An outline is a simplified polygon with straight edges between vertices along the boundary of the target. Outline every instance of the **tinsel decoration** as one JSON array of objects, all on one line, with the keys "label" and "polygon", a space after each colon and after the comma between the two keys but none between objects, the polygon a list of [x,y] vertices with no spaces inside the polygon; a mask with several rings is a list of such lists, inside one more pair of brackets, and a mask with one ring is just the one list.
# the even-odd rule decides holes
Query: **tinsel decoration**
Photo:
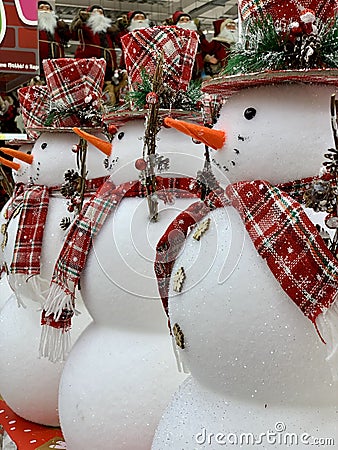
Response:
[{"label": "tinsel decoration", "polygon": [[[66,172],[64,176],[65,180],[61,188],[61,193],[68,201],[68,211],[78,215],[82,208],[85,194],[87,170],[86,166],[87,150],[87,141],[80,137],[80,141],[77,147],[77,167],[79,172],[71,169]],[[70,217],[63,217],[60,223],[60,227],[65,231],[71,223]]]},{"label": "tinsel decoration", "polygon": [[[201,83],[198,81],[191,81],[186,92],[179,90],[173,90],[170,86],[163,82],[163,88],[159,96],[159,107],[162,109],[177,109],[197,111],[199,110],[200,103],[202,95],[201,92]],[[147,72],[142,68],[141,73],[142,83],[135,83],[135,90],[131,90],[125,94],[126,101],[131,103],[136,109],[142,109],[146,108],[148,104],[146,96],[152,92],[152,82]]]},{"label": "tinsel decoration", "polygon": [[330,109],[331,115],[331,126],[333,133],[335,148],[328,149],[328,153],[323,154],[327,160],[323,162],[323,165],[325,172],[321,178],[315,180],[309,190],[305,192],[304,196],[305,206],[311,208],[316,212],[320,211],[327,212],[328,214],[325,219],[326,226],[331,229],[336,229],[335,233],[332,239],[326,239],[325,242],[328,242],[328,247],[333,254],[337,257],[338,249],[338,189],[337,185],[338,179],[338,117],[337,112],[338,102],[335,98],[335,93],[331,97]]},{"label": "tinsel decoration", "polygon": [[276,24],[271,16],[267,16],[257,21],[251,21],[248,27],[246,40],[242,43],[238,43],[231,52],[228,63],[222,74],[229,75],[257,72],[267,70],[273,70],[326,68],[338,68],[338,20],[337,16],[325,24],[317,17],[312,32],[308,33],[300,31],[294,34],[290,25]]}]

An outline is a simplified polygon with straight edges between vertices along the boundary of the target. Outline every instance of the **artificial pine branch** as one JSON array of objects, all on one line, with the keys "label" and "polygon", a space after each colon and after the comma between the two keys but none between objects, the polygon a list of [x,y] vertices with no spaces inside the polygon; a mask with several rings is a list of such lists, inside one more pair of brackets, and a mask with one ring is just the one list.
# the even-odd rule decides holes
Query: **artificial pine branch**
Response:
[{"label": "artificial pine branch", "polygon": [[333,21],[327,23],[323,28],[322,32],[323,36],[322,43],[320,51],[321,57],[324,63],[329,67],[338,67],[338,16],[336,16]]},{"label": "artificial pine branch", "polygon": [[[174,108],[172,109],[197,110],[198,108],[198,103],[201,99],[202,96],[201,91],[201,82],[195,80],[190,82],[186,92],[173,90],[170,86],[164,84],[159,97],[159,104],[160,108],[167,109]],[[135,84],[135,90],[127,93],[125,97],[127,102],[129,102],[137,109],[144,109],[147,103],[146,100],[147,94],[153,91],[152,81],[144,68],[141,72],[141,82]]]},{"label": "artificial pine branch", "polygon": [[226,67],[223,73],[229,75],[240,73],[249,73],[259,71],[266,69],[274,69],[282,67],[285,59],[284,43],[281,38],[276,29],[272,17],[268,14],[265,18],[251,23],[248,29],[248,39],[242,44],[237,44],[231,53]]},{"label": "artificial pine branch", "polygon": [[221,74],[228,75],[257,72],[265,70],[308,69],[320,67],[334,68],[338,68],[338,18],[336,17],[327,23],[323,23],[318,19],[316,25],[318,29],[318,33],[308,34],[303,34],[292,39],[288,28],[282,29],[277,29],[271,16],[265,18],[251,23],[248,28],[247,32],[248,38],[243,44],[240,43],[235,46],[230,55],[227,66]]},{"label": "artificial pine branch", "polygon": [[125,98],[127,102],[129,102],[139,109],[143,109],[146,103],[146,97],[148,93],[152,91],[152,84],[149,76],[144,68],[141,71],[141,76],[142,82],[136,83],[136,87],[135,91],[130,90],[130,91],[126,93]]}]

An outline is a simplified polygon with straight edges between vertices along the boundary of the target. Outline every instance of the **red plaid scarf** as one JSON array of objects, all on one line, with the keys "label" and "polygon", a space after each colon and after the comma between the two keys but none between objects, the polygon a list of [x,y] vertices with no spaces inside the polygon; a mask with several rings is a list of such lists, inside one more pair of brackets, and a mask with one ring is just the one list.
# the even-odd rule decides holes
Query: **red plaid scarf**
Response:
[{"label": "red plaid scarf", "polygon": [[[109,214],[115,210],[123,199],[127,197],[146,197],[145,187],[138,181],[127,182],[116,186],[110,181],[106,181],[97,192],[85,206],[78,217],[69,230],[66,242],[60,253],[54,269],[50,291],[42,315],[41,323],[43,327],[40,349],[41,356],[47,357],[52,360],[62,359],[68,351],[60,341],[60,332],[63,336],[71,327],[71,320],[75,310],[75,290],[79,283],[80,277],[85,265],[94,238],[100,230]],[[174,196],[178,198],[190,198],[199,195],[199,187],[195,180],[190,178],[167,178],[157,177],[157,186],[156,195],[166,201],[167,197]]]},{"label": "red plaid scarf", "polygon": [[27,186],[23,184],[18,184],[15,188],[11,201],[8,206],[6,213],[6,217],[8,221],[12,218],[15,213],[21,211],[12,260],[10,268],[10,272],[14,274],[23,274],[31,276],[40,274],[40,260],[44,227],[48,211],[49,197],[49,189],[45,186]]},{"label": "red plaid scarf", "polygon": [[192,228],[209,213],[212,209],[228,205],[229,201],[225,198],[223,189],[219,189],[210,193],[203,202],[198,201],[190,205],[186,210],[179,214],[169,226],[164,234],[159,241],[156,247],[156,257],[154,265],[154,269],[157,280],[159,292],[165,311],[168,317],[168,299],[171,274],[177,257],[191,228]]},{"label": "red plaid scarf", "polygon": [[[14,275],[21,275],[34,276],[40,274],[40,263],[44,230],[48,211],[49,197],[52,192],[59,191],[60,187],[49,187],[37,185],[27,185],[20,183],[16,185],[14,192],[5,212],[5,217],[8,223],[16,214],[20,213],[18,228],[15,243],[10,269],[10,273]],[[106,180],[106,177],[86,181],[86,195],[95,190]]]},{"label": "red plaid scarf", "polygon": [[[327,311],[335,302],[338,285],[338,264],[336,259],[328,249],[314,225],[307,216],[300,204],[280,188],[272,186],[267,182],[258,180],[250,182],[241,182],[230,185],[225,189],[231,203],[238,211],[253,242],[258,252],[266,261],[272,273],[286,293],[308,318],[313,322],[317,329],[316,320],[318,316]],[[155,270],[158,279],[159,289],[165,310],[168,314],[168,291],[172,269],[178,254],[190,227],[207,214],[210,210],[201,202],[193,204],[172,223],[158,243]],[[279,186],[292,192],[295,187],[295,182]],[[168,241],[173,234],[173,229],[181,232],[177,234],[178,240]],[[305,180],[298,185],[304,190],[310,180]],[[226,205],[225,200],[214,203],[217,207]],[[188,221],[179,219],[188,213]]]}]

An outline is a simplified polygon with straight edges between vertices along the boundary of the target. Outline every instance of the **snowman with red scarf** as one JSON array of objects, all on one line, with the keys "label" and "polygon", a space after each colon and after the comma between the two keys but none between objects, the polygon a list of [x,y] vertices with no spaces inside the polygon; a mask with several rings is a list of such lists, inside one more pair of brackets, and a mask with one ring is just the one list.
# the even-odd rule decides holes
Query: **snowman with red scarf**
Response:
[{"label": "snowman with red scarf", "polygon": [[[158,57],[164,44],[163,76],[156,78],[159,88],[167,89],[164,95],[154,89],[146,95],[147,109],[122,112],[106,118],[111,121],[129,120],[119,128],[112,142],[114,155],[121,157],[111,178],[92,201],[90,207],[70,231],[69,245],[65,247],[56,266],[53,291],[64,294],[80,281],[82,297],[94,321],[85,331],[70,352],[60,383],[59,406],[61,427],[69,450],[87,447],[104,449],[119,448],[149,449],[162,410],[185,375],[177,371],[171,342],[167,332],[167,323],[158,295],[153,266],[156,242],[172,219],[199,196],[199,188],[195,178],[204,165],[204,146],[185,136],[180,137],[173,129],[159,126],[164,114],[195,116],[192,105],[184,111],[180,105],[189,103],[187,89],[198,38],[191,31],[159,27],[134,31],[122,39],[126,44],[125,57],[132,85],[142,84],[143,65],[150,70],[148,77],[152,81],[161,66]],[[191,127],[206,136],[218,133],[195,124]],[[46,305],[46,314],[52,312],[59,315],[65,304],[52,311],[53,304]],[[161,109],[165,97],[173,105],[171,111]],[[138,48],[138,43],[154,42],[151,48],[143,44]],[[91,230],[91,244],[89,247],[87,230]],[[133,92],[135,101],[141,89]],[[158,55],[152,49],[158,45]],[[130,64],[131,57],[135,58],[134,64]],[[148,154],[155,147],[157,152]]]},{"label": "snowman with red scarf", "polygon": [[[14,194],[1,213],[2,241],[1,262],[6,263],[9,283],[15,294],[5,305],[1,311],[0,348],[0,392],[9,407],[20,416],[30,421],[55,426],[59,423],[57,405],[58,385],[64,362],[55,363],[39,358],[39,346],[41,330],[40,322],[41,310],[51,279],[53,268],[59,252],[66,238],[67,230],[59,225],[74,218],[78,195],[65,197],[60,191],[66,187],[65,174],[79,172],[79,137],[73,132],[72,127],[81,123],[77,116],[67,116],[61,109],[63,93],[67,89],[67,99],[73,98],[71,105],[67,104],[68,109],[85,111],[89,104],[86,98],[90,96],[93,102],[100,97],[104,74],[104,60],[86,60],[60,59],[44,61],[48,85],[27,87],[19,90],[19,97],[26,128],[34,143],[23,145],[19,151],[3,148],[3,152],[12,157],[13,177],[16,184]],[[84,203],[113,171],[114,160],[90,144],[87,149]],[[80,298],[78,303],[79,317],[72,331],[73,342],[91,320]],[[55,122],[46,127],[45,123],[50,112],[52,99],[60,114],[53,111]],[[81,97],[78,93],[78,84],[81,80],[82,86]],[[95,129],[94,133],[102,138],[103,134]],[[24,148],[30,145],[31,149],[26,152]],[[17,302],[23,307],[18,308]]]},{"label": "snowman with red scarf", "polygon": [[[159,285],[180,355],[191,374],[176,393],[162,418],[153,443],[153,450],[211,448],[228,445],[234,448],[285,448],[292,446],[303,449],[320,442],[328,447],[337,441],[336,408],[338,395],[337,372],[337,317],[338,264],[315,225],[316,213],[307,214],[302,205],[326,206],[330,212],[329,200],[320,197],[335,168],[336,154],[334,141],[336,116],[331,127],[330,101],[338,86],[338,61],[330,58],[335,54],[337,26],[333,2],[296,2],[312,9],[316,16],[318,47],[308,60],[290,51],[292,43],[287,41],[288,32],[281,34],[280,23],[291,24],[298,18],[298,7],[290,8],[291,2],[262,2],[257,17],[250,2],[242,1],[239,5],[244,27],[251,32],[229,62],[229,73],[206,82],[203,89],[227,98],[215,127],[227,131],[227,140],[223,148],[214,154],[214,163],[227,174],[229,181],[224,193],[216,191],[210,199],[211,212],[202,204],[194,209],[196,226],[191,229],[184,213],[173,222],[159,242],[156,271],[161,281]],[[269,49],[269,58],[262,50],[267,31],[276,29],[276,37],[281,39],[281,48]],[[168,235],[174,232],[188,235],[173,247],[168,241]],[[302,35],[304,56],[313,36]],[[175,264],[168,263],[166,257],[178,254]],[[254,73],[249,68],[261,63],[260,70]],[[266,23],[256,20],[262,13]],[[326,222],[334,227],[331,215]],[[161,282],[164,274],[168,277],[166,283]],[[324,161],[326,170],[320,170]]]}]

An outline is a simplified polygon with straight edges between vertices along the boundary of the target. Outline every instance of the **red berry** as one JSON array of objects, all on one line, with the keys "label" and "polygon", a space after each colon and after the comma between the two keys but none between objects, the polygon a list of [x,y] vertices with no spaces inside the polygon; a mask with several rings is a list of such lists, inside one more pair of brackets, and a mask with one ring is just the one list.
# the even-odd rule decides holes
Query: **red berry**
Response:
[{"label": "red berry", "polygon": [[150,104],[154,104],[158,103],[158,95],[154,92],[149,92],[146,97],[146,102]]},{"label": "red berry", "polygon": [[146,165],[146,161],[142,158],[140,158],[136,160],[135,165],[136,169],[141,171],[146,169],[147,163]]},{"label": "red berry", "polygon": [[118,130],[116,126],[112,124],[111,123],[108,127],[108,132],[112,135],[116,134]]}]

